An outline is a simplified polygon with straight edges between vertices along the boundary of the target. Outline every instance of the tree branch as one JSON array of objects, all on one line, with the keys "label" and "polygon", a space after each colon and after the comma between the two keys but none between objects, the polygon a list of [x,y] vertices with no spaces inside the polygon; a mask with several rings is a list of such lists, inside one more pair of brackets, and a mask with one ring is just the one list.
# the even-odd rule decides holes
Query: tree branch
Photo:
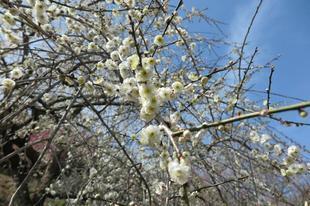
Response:
[{"label": "tree branch", "polygon": [[[262,117],[277,113],[280,113],[288,111],[297,110],[308,107],[310,107],[310,101],[300,103],[291,105],[273,109],[268,110],[264,110],[246,114],[237,116],[223,120],[215,122],[209,123],[204,123],[201,125],[197,127],[193,127],[188,129],[193,132],[196,131],[198,131],[202,129],[205,129],[219,126],[220,125],[224,125],[230,123],[237,122],[242,120],[249,119],[257,117]],[[173,136],[178,136],[182,134],[183,132],[183,130],[176,132],[173,133]]]}]

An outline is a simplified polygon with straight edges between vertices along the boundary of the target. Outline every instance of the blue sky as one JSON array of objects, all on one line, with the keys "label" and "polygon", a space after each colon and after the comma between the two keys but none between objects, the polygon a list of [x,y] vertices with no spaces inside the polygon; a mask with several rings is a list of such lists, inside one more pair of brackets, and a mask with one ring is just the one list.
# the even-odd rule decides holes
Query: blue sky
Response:
[{"label": "blue sky", "polygon": [[[253,51],[256,46],[259,48],[259,55],[256,59],[256,64],[263,64],[280,54],[280,58],[274,63],[276,67],[273,80],[272,89],[273,92],[299,98],[306,100],[310,100],[310,20],[310,0],[300,0],[296,1],[288,0],[264,0],[260,11],[254,23],[253,29],[249,37],[249,45],[246,51]],[[188,7],[194,6],[201,9],[207,7],[206,15],[226,23],[221,26],[226,35],[226,40],[234,42],[242,42],[247,28],[259,2],[258,0],[186,0],[184,4]],[[299,143],[309,148],[310,144],[310,127],[284,127],[274,122],[272,126],[291,137]],[[269,71],[258,75],[253,82],[255,88],[263,91],[267,87]],[[298,116],[296,112],[291,112],[280,116],[290,120],[299,121],[310,123],[310,118],[303,119]],[[299,102],[276,97],[272,97],[271,102],[278,102],[284,105]],[[208,26],[194,24],[190,29],[196,32],[204,32],[208,31]]]}]

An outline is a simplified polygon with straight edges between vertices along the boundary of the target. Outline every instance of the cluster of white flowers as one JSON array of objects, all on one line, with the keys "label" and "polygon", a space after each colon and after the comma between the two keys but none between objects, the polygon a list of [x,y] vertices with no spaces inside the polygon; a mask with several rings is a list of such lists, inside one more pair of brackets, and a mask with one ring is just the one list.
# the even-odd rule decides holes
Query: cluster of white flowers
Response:
[{"label": "cluster of white flowers", "polygon": [[166,170],[168,166],[168,164],[170,160],[169,152],[165,150],[160,154],[160,167],[162,170]]},{"label": "cluster of white flowers", "polygon": [[90,42],[88,45],[88,46],[87,50],[91,52],[94,52],[98,50],[98,44],[97,46],[94,42]]},{"label": "cluster of white flowers", "polygon": [[4,29],[2,29],[3,34],[4,33],[6,38],[10,43],[18,45],[22,40],[21,39],[18,35],[14,33],[10,30]]},{"label": "cluster of white flowers", "polygon": [[105,49],[109,52],[111,52],[115,51],[120,44],[121,42],[120,38],[116,37],[113,37],[115,38],[111,38],[105,45]]},{"label": "cluster of white flowers", "polygon": [[302,173],[306,171],[307,169],[306,165],[305,164],[297,163],[292,163],[294,164],[290,164],[287,169],[283,169],[282,167],[281,172],[282,176],[290,176]]},{"label": "cluster of white flowers", "polygon": [[2,82],[2,89],[3,87],[4,91],[9,92],[14,88],[16,84],[14,80],[10,79],[3,79]]},{"label": "cluster of white flowers", "polygon": [[154,44],[158,46],[163,46],[165,43],[164,39],[162,35],[158,35],[156,36],[155,36],[154,40]]},{"label": "cluster of white flowers", "polygon": [[36,19],[37,22],[43,25],[48,23],[48,16],[46,12],[46,9],[47,7],[44,1],[38,0],[36,0],[36,2],[34,6],[34,15]]},{"label": "cluster of white flowers", "polygon": [[173,89],[175,93],[180,93],[184,90],[184,86],[181,82],[177,81],[173,83],[172,86]]},{"label": "cluster of white flowers", "polygon": [[288,157],[294,158],[298,157],[298,156],[300,152],[299,148],[297,146],[293,145],[289,147],[288,150]]},{"label": "cluster of white flowers", "polygon": [[281,150],[281,145],[277,144],[273,145],[271,142],[272,139],[270,135],[266,134],[259,135],[256,131],[251,131],[250,134],[250,140],[254,143],[258,143],[263,146],[265,146],[263,147],[269,151],[273,150],[276,156],[278,156],[280,155],[282,151]]},{"label": "cluster of white flowers", "polygon": [[[168,171],[172,181],[180,185],[186,184],[191,179],[191,164],[188,152],[178,153],[186,149],[194,152],[209,143],[202,138],[209,136],[212,141],[219,137],[228,142],[232,139],[225,139],[228,131],[236,132],[239,141],[249,137],[253,156],[264,163],[276,163],[284,177],[304,172],[306,167],[298,157],[300,152],[298,147],[290,146],[282,163],[282,158],[286,153],[283,145],[276,140],[276,135],[261,134],[263,127],[252,126],[252,122],[244,121],[235,128],[229,124],[217,126],[215,135],[212,129],[196,131],[191,128],[210,120],[210,112],[215,121],[221,117],[225,118],[234,109],[237,102],[248,111],[256,110],[252,104],[247,105],[243,98],[237,98],[235,92],[227,92],[224,78],[218,81],[219,75],[213,75],[211,67],[196,55],[202,44],[195,44],[200,41],[198,35],[192,36],[180,25],[182,19],[175,10],[171,16],[169,1],[160,1],[167,12],[164,12],[143,0],[113,0],[99,1],[97,5],[87,6],[88,1],[83,1],[69,8],[62,3],[44,0],[28,0],[28,5],[20,9],[17,14],[4,8],[1,22],[5,23],[1,30],[11,44],[28,43],[30,52],[15,62],[6,57],[10,63],[1,80],[1,86],[6,93],[13,91],[18,94],[25,85],[47,80],[48,84],[40,83],[37,92],[41,93],[47,85],[53,85],[58,75],[60,83],[42,96],[42,100],[51,108],[47,113],[55,112],[61,114],[59,110],[69,103],[77,86],[84,87],[82,91],[89,102],[99,108],[104,104],[104,109],[100,110],[103,116],[120,122],[114,131],[124,129],[120,121],[128,113],[128,119],[138,115],[148,125],[140,131],[141,150],[147,149],[145,153],[139,154],[138,158],[147,156],[156,160],[142,163],[156,168],[154,174],[158,172],[157,162],[163,171]],[[134,191],[136,174],[129,178],[128,168],[133,163],[124,161],[113,170],[106,169],[107,165],[116,162],[103,156],[93,165],[89,165],[83,175],[89,181],[78,194],[84,198],[92,195],[110,200],[119,198],[118,188],[126,184],[119,182],[128,180]],[[212,167],[212,172],[221,170],[227,163],[240,168],[239,174],[250,175],[247,171],[240,169],[244,166],[243,158],[239,158],[242,152],[247,154],[247,150],[237,149],[237,144],[231,144],[231,150],[221,143],[215,146],[205,147],[213,155],[205,159]],[[97,128],[103,138],[98,138],[110,147],[102,155],[112,153],[105,131],[95,123],[96,118],[84,110],[83,100],[79,96],[73,106],[82,104],[81,111],[73,120],[78,122],[81,116],[83,129],[87,127],[91,128],[90,133]],[[163,194],[167,188],[163,182],[156,182],[155,193],[159,195]],[[133,133],[130,143],[135,145],[137,125],[129,126],[128,133]],[[35,24],[21,24],[25,19],[20,14],[25,14],[29,19],[33,18]],[[74,165],[68,164],[63,171],[74,170]],[[151,179],[153,171],[145,170],[147,179]],[[147,31],[143,31],[150,21],[152,27]],[[48,114],[39,116],[42,120],[50,118]],[[302,118],[307,116],[306,111],[299,111]],[[118,178],[124,170],[127,178]],[[48,43],[48,47],[41,49],[41,43]],[[50,194],[57,194],[54,189],[50,187]],[[161,129],[165,130],[168,136],[163,136]],[[201,164],[193,158],[193,165]],[[249,135],[245,135],[248,128],[252,130]],[[223,70],[214,68],[215,74]],[[175,45],[180,51],[172,51]],[[121,142],[127,144],[127,136]],[[171,158],[172,149],[177,150]],[[167,121],[167,128],[167,132],[163,126]],[[117,183],[111,184],[113,179],[117,179]],[[198,68],[192,69],[197,61]],[[105,184],[95,180],[105,180]],[[173,16],[172,24],[167,25]],[[57,23],[63,24],[57,29]],[[236,114],[241,111],[237,107]],[[89,156],[83,157],[89,161]],[[104,174],[108,171],[114,174]],[[250,142],[244,141],[245,146]],[[70,149],[75,150],[74,144]],[[186,16],[185,20],[192,17]],[[216,165],[221,162],[221,167]],[[7,49],[9,56],[11,51]]]},{"label": "cluster of white flowers", "polygon": [[[142,108],[140,114],[141,119],[146,120],[144,121],[149,121],[153,118],[154,118],[159,109],[160,106],[164,103],[171,100],[176,97],[176,94],[177,93],[180,93],[183,87],[181,83],[178,82],[177,91],[177,92],[175,92],[173,88],[167,87],[163,87],[156,89],[155,88],[151,82],[147,81],[148,82],[144,84],[140,84],[139,89],[139,93],[141,98]],[[152,76],[151,71],[148,69],[142,69],[136,74],[136,79],[141,80],[145,79]]]},{"label": "cluster of white flowers", "polygon": [[16,68],[13,69],[10,73],[12,79],[19,79],[23,76],[23,72],[22,69],[16,67]]},{"label": "cluster of white flowers", "polygon": [[145,128],[142,129],[141,134],[141,138],[140,140],[141,144],[151,146],[155,146],[159,145],[159,144],[161,140],[161,132],[159,127],[158,126],[150,125]]},{"label": "cluster of white flowers", "polygon": [[144,86],[139,86],[139,93],[141,97],[142,108],[141,109],[140,114],[140,118],[145,121],[149,121],[153,119],[158,111],[160,104],[160,100],[156,95],[155,97],[153,85],[142,85]]},{"label": "cluster of white flowers", "polygon": [[288,147],[287,152],[287,157],[284,162],[283,164],[283,168],[281,168],[281,174],[284,176],[290,176],[305,172],[306,170],[306,165],[301,163],[296,162],[296,161],[298,158],[300,153],[300,149],[296,146],[294,145],[292,145]]},{"label": "cluster of white flowers", "polygon": [[111,59],[108,59],[105,63],[105,67],[110,70],[116,70],[117,68],[117,63]]},{"label": "cluster of white flowers", "polygon": [[[262,147],[268,150],[260,154],[258,150],[253,150],[252,153],[255,157],[255,158],[259,159],[263,161],[268,161],[272,160],[270,155],[270,151],[274,151],[272,152],[277,156],[284,154],[282,146],[279,143],[275,144],[270,144],[271,136],[267,134],[262,134],[261,136],[255,131],[251,131],[250,134],[250,138],[253,143],[258,143],[263,146],[265,147]],[[296,162],[300,153],[300,149],[296,146],[292,145],[288,147],[287,152],[287,156],[282,164],[279,165],[281,169],[280,169],[282,177],[283,176],[290,176],[302,173],[306,170],[306,168],[305,164],[299,163]]]},{"label": "cluster of white flowers", "polygon": [[185,160],[189,157],[184,157],[186,158],[179,161],[180,160],[175,159],[169,162],[168,167],[168,171],[172,180],[177,183],[177,184],[182,185],[188,182],[191,175],[191,167],[188,160]]},{"label": "cluster of white flowers", "polygon": [[11,26],[13,26],[17,23],[16,22],[14,17],[8,10],[2,17],[5,23],[6,23]]},{"label": "cluster of white flowers", "polygon": [[[152,79],[154,74],[153,72],[154,60],[151,58],[144,58],[142,61],[144,65],[144,67],[138,69],[137,68],[135,77],[139,85],[139,91],[140,99],[142,106],[140,113],[140,118],[144,120],[145,121],[149,121],[153,118],[154,118],[160,107],[163,100],[158,97],[160,96],[155,95],[155,87],[153,83],[153,79]],[[131,60],[131,67],[132,69],[136,69],[139,64],[139,60],[140,62],[138,55]]]}]

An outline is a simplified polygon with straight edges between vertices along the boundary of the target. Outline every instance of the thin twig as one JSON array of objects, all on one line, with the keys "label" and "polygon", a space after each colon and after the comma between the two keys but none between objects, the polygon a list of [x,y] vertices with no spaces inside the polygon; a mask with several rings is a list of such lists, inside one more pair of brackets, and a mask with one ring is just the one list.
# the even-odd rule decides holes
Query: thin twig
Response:
[{"label": "thin twig", "polygon": [[272,78],[274,71],[274,66],[271,66],[271,69],[269,77],[269,83],[267,91],[267,103],[266,105],[268,110],[270,107],[270,95],[272,82]]},{"label": "thin twig", "polygon": [[241,49],[240,54],[238,67],[238,71],[239,81],[241,80],[241,65],[244,52],[244,50],[249,34],[252,27],[255,19],[261,6],[263,2],[263,0],[260,0],[260,1],[252,18],[249,26],[247,29],[247,31],[243,40]]}]

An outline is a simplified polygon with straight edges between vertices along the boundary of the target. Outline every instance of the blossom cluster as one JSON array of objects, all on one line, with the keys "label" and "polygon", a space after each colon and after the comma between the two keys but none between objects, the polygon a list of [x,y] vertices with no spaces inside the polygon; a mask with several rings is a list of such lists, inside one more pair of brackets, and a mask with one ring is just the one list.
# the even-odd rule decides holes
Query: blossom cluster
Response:
[{"label": "blossom cluster", "polygon": [[[235,120],[243,114],[261,110],[261,106],[247,97],[248,90],[244,88],[248,81],[262,67],[251,65],[254,60],[248,65],[250,73],[245,73],[244,81],[233,84],[230,77],[236,76],[243,68],[238,68],[238,61],[242,67],[248,55],[243,54],[237,58],[206,54],[215,50],[214,44],[221,42],[186,29],[196,17],[218,27],[217,23],[196,9],[187,10],[182,0],[178,6],[172,6],[173,1],[132,0],[70,1],[29,0],[20,2],[9,3],[1,2],[1,30],[0,37],[6,40],[0,43],[0,84],[2,91],[0,113],[3,131],[4,143],[18,138],[33,137],[35,133],[60,128],[52,138],[51,152],[44,159],[42,169],[52,163],[58,166],[60,171],[57,177],[46,182],[42,194],[57,198],[68,194],[68,204],[85,204],[120,203],[124,205],[143,205],[153,200],[157,205],[165,201],[168,206],[175,197],[175,205],[181,205],[181,199],[190,199],[194,205],[203,205],[198,197],[205,197],[213,205],[218,205],[218,200],[228,198],[239,203],[249,196],[249,204],[258,204],[257,197],[269,195],[272,182],[265,181],[273,175],[275,181],[282,181],[283,185],[289,184],[284,180],[292,176],[299,178],[307,172],[308,166],[303,160],[301,146],[288,144],[280,139],[282,135],[270,132],[265,120],[252,121],[247,119]],[[222,196],[223,189],[240,193],[236,196],[229,192]],[[223,184],[223,186],[208,190],[210,184]],[[299,116],[306,118],[307,112],[300,109]],[[267,117],[268,110],[263,109],[261,117]],[[269,116],[279,122],[284,123],[275,116]],[[12,144],[15,151],[21,150]],[[153,188],[149,181],[155,182]]]}]

